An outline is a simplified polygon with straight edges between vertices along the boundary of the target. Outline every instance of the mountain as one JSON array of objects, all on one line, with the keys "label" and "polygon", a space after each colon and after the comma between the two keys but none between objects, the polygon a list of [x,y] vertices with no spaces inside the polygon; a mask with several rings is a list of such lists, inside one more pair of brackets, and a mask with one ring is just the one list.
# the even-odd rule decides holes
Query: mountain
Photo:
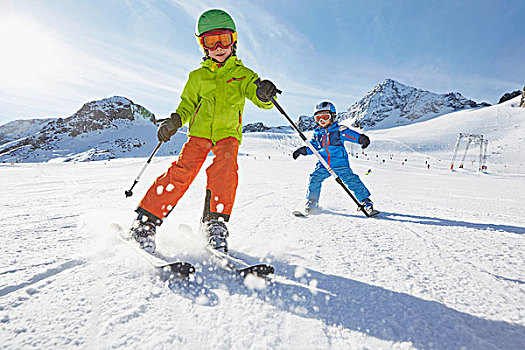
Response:
[{"label": "mountain", "polygon": [[303,115],[298,118],[297,125],[299,129],[300,130],[304,132],[305,131],[313,130],[317,124],[316,123],[312,116],[309,116]]},{"label": "mountain", "polygon": [[0,144],[1,144],[18,139],[30,136],[40,130],[46,124],[52,121],[56,120],[56,118],[51,118],[47,119],[41,119],[19,120],[12,121],[0,126]]},{"label": "mountain", "polygon": [[[143,156],[153,149],[156,143],[156,133],[155,116],[145,108],[124,97],[115,96],[110,98],[90,102],[83,105],[81,109],[69,117],[47,120],[17,121],[4,125],[1,130],[12,141],[0,144],[0,162],[41,162],[53,159],[60,161],[78,161],[99,160],[130,156]],[[175,145],[171,143],[171,147],[164,147],[163,152],[166,156]],[[14,136],[23,136],[15,140]],[[185,134],[178,137],[185,139]]]},{"label": "mountain", "polygon": [[444,94],[438,94],[404,85],[392,79],[386,79],[369,92],[359,101],[353,104],[346,112],[338,114],[338,120],[352,119],[352,126],[364,129],[383,129],[415,123],[431,119],[444,114],[467,108],[472,108],[489,105],[485,103],[479,104],[476,102],[465,98],[461,94],[456,92]]},{"label": "mountain", "polygon": [[[410,166],[423,164],[413,160],[417,157],[421,157],[432,162],[433,167],[439,165],[445,168],[450,167],[451,160],[459,133],[481,135],[488,141],[487,154],[487,161],[489,172],[512,173],[519,173],[523,174],[525,162],[525,108],[520,107],[520,96],[511,100],[485,108],[467,109],[450,113],[419,123],[387,129],[369,130],[367,134],[371,140],[371,144],[367,149],[367,153],[373,153],[388,160],[392,158],[397,161],[408,159]],[[467,150],[468,140],[464,140],[459,146],[456,162],[460,163],[463,156],[467,156],[466,160],[471,168],[476,169],[479,162],[480,148],[479,142],[473,142]],[[350,127],[351,120],[341,122]]]},{"label": "mountain", "polygon": [[[248,124],[243,127],[243,133],[262,132],[277,132],[288,131],[292,130],[292,126],[285,126],[269,127],[261,122],[254,123]],[[313,130],[316,125],[317,125],[312,116],[300,115],[296,123],[297,127],[302,131],[306,131]]]},{"label": "mountain", "polygon": [[270,127],[261,122],[257,122],[255,123],[251,123],[244,125],[242,131],[244,135],[244,133],[263,132],[275,132],[279,133],[284,131],[288,131],[292,128],[288,126],[282,126]]},{"label": "mountain", "polygon": [[[499,99],[498,104],[505,102],[523,94],[521,90],[515,90],[515,91],[508,93],[506,93]],[[525,91],[525,88],[524,89]]]},{"label": "mountain", "polygon": [[252,123],[244,125],[242,131],[243,133],[252,132],[257,132],[268,131],[270,128],[265,125],[261,122],[255,122],[257,123]]},{"label": "mountain", "polygon": [[[141,157],[148,156],[157,144],[156,133],[155,116],[145,108],[124,97],[115,96],[110,98],[86,103],[79,111],[67,118],[16,121],[0,126],[0,162],[31,162],[60,161],[82,161],[110,159],[124,157]],[[348,111],[337,114],[337,120],[352,128],[373,129],[379,130],[420,123],[448,113],[488,105],[467,99],[458,93],[438,94],[404,85],[391,79],[387,79],[372,90],[362,99],[351,106]],[[269,127],[260,122],[244,125],[243,134],[261,133],[267,136],[272,133],[280,134],[292,131],[290,126]],[[173,140],[159,149],[158,156],[177,154],[186,140],[186,126],[173,137]],[[297,121],[298,128],[304,132],[312,130],[316,124],[311,116],[301,115]]]}]

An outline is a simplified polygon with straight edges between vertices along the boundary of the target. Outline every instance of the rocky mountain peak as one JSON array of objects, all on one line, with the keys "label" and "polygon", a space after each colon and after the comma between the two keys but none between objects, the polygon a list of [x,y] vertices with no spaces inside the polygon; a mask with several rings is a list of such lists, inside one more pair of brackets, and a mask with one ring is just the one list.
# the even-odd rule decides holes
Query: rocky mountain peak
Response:
[{"label": "rocky mountain peak", "polygon": [[313,117],[314,116],[309,116],[303,115],[298,118],[297,125],[300,131],[306,131],[313,130],[316,126],[317,125]]},{"label": "rocky mountain peak", "polygon": [[371,90],[359,101],[355,103],[344,113],[338,114],[338,120],[352,119],[352,126],[365,129],[379,129],[411,124],[415,122],[425,121],[456,110],[482,106],[474,101],[467,99],[457,92],[453,92],[445,94],[439,94],[416,88],[404,85],[392,79],[386,79]]},{"label": "rocky mountain peak", "polygon": [[155,123],[155,116],[145,108],[132,102],[132,101],[124,97],[115,96],[113,97],[86,103],[75,113],[71,116],[65,119],[59,118],[56,122],[48,124],[42,131],[52,131],[59,134],[66,133],[73,137],[82,134],[115,126],[115,122],[130,122]]},{"label": "rocky mountain peak", "polygon": [[[20,139],[0,146],[0,160],[7,161],[22,159],[32,159],[47,160],[53,157],[53,152],[64,148],[63,144],[82,143],[83,140],[75,141],[80,138],[87,140],[95,138],[103,132],[113,131],[143,126],[154,128],[155,116],[145,108],[124,97],[115,96],[86,103],[70,117],[54,119],[41,125],[42,127]],[[143,144],[135,138],[119,139],[114,148],[125,149],[132,147],[138,147]]]},{"label": "rocky mountain peak", "polygon": [[244,125],[242,131],[243,133],[254,132],[261,132],[269,130],[270,128],[265,125],[264,123],[260,122],[254,122],[256,123],[251,123]]}]

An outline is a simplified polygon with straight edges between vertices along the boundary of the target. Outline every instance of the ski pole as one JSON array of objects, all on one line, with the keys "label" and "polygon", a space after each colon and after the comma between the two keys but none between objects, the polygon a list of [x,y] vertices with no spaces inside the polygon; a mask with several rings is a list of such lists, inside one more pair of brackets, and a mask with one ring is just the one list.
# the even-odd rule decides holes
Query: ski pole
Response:
[{"label": "ski pole", "polygon": [[313,153],[336,181],[352,199],[357,205],[359,209],[357,209],[361,211],[368,217],[370,217],[368,213],[364,209],[364,205],[361,204],[344,184],[340,177],[339,177],[322,157],[319,153],[307,139],[305,135],[301,132],[297,126],[286,113],[283,109],[277,102],[274,97],[271,100],[274,105],[279,111],[288,121],[291,125],[297,132],[304,143]]},{"label": "ski pole", "polygon": [[159,142],[155,148],[152,153],[135,180],[133,184],[129,190],[125,191],[126,198],[132,196],[133,194],[132,190],[134,187],[138,182],[141,176],[151,161],[152,159],[159,149],[163,142],[164,141],[159,141]]}]

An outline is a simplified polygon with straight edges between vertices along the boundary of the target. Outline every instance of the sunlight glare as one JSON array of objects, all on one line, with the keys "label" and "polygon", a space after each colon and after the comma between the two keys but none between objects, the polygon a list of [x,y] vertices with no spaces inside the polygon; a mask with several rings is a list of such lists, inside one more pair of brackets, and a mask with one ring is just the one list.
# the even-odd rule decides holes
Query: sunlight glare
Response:
[{"label": "sunlight glare", "polygon": [[0,19],[0,46],[1,50],[0,59],[0,81],[4,80],[12,84],[22,84],[36,81],[50,74],[53,74],[56,69],[60,67],[59,46],[57,42],[53,37],[50,31],[33,22],[26,21],[19,18],[12,17]]}]

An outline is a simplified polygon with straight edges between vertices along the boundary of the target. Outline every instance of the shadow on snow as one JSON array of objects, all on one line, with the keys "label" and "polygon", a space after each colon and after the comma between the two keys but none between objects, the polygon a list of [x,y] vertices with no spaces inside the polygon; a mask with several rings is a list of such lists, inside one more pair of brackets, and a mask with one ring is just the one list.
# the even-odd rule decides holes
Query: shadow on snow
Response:
[{"label": "shadow on snow", "polygon": [[[416,223],[424,225],[439,226],[473,228],[471,229],[486,230],[499,231],[516,234],[525,234],[525,227],[516,226],[485,223],[476,223],[458,220],[446,219],[435,217],[385,212],[382,212],[372,220],[382,220],[399,222]],[[350,214],[338,212],[322,208],[321,213],[343,216],[351,218],[364,218],[363,214]]]},{"label": "shadow on snow", "polygon": [[[431,348],[442,349],[467,347],[475,349],[498,348],[518,348],[525,344],[525,327],[504,321],[489,320],[455,310],[438,302],[424,299],[335,275],[326,274],[313,270],[300,268],[305,273],[302,280],[297,280],[294,276],[297,266],[277,261],[273,261],[277,276],[286,278],[284,282],[274,281],[264,290],[254,291],[245,286],[238,277],[234,277],[224,270],[218,270],[204,274],[204,283],[211,288],[227,288],[230,294],[242,294],[254,296],[284,311],[308,318],[317,319],[328,325],[342,326],[347,329],[363,333],[383,340],[395,342],[410,342],[418,348]],[[233,254],[247,261],[255,263],[258,259],[239,253]],[[318,291],[312,291],[308,286],[308,282],[316,280]]]},{"label": "shadow on snow", "polygon": [[377,218],[381,220],[390,220],[394,221],[416,223],[426,225],[441,226],[460,227],[471,228],[481,230],[486,230],[501,231],[516,234],[525,234],[525,227],[516,226],[485,223],[475,223],[471,222],[433,217],[403,214],[382,212],[382,215]]}]

